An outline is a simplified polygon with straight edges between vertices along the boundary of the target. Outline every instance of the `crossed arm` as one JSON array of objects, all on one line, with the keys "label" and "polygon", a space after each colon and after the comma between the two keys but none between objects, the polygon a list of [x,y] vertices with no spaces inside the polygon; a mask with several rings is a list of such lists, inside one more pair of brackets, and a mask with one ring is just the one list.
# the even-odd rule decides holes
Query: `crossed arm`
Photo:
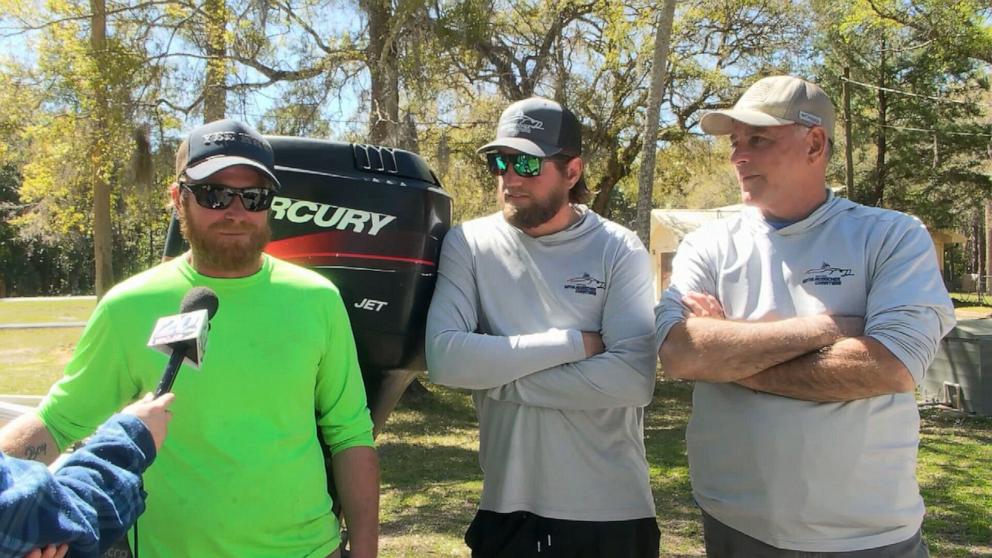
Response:
[{"label": "crossed arm", "polygon": [[846,401],[893,393],[909,392],[915,388],[915,383],[907,368],[883,345],[874,339],[863,335],[864,322],[860,317],[818,315],[767,322],[742,322],[727,320],[718,301],[709,294],[689,293],[682,300],[691,312],[687,319],[671,328],[658,353],[666,374],[678,378],[718,383],[734,382],[754,390],[809,401]]},{"label": "crossed arm", "polygon": [[428,315],[426,336],[427,362],[431,381],[439,384],[485,391],[488,398],[532,406],[563,410],[584,410],[644,406],[651,400],[655,379],[655,359],[650,309],[652,303],[650,259],[643,248],[627,251],[615,262],[604,303],[600,331],[555,330],[519,335],[488,335],[478,331],[488,317],[480,315],[480,298],[473,261],[462,237],[456,231],[446,236],[435,292]]},{"label": "crossed arm", "polygon": [[[575,410],[597,409],[621,406],[644,406],[650,400],[654,383],[654,363],[652,354],[650,366],[642,366],[643,353],[651,354],[651,333],[638,338],[618,341],[607,350],[604,335],[598,332],[549,330],[541,333],[512,336],[488,335],[474,332],[472,327],[452,313],[442,312],[449,304],[445,299],[445,288],[439,280],[428,321],[427,345],[430,380],[438,384],[486,391],[489,398],[540,407]],[[644,345],[643,350],[635,350],[634,345]]]}]

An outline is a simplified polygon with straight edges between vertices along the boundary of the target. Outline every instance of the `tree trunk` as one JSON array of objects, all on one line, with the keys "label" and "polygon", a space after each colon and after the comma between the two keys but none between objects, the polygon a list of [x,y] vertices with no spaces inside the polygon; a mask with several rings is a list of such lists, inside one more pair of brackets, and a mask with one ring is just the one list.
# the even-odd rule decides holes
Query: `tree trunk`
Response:
[{"label": "tree trunk", "polygon": [[94,79],[94,113],[91,122],[91,135],[90,160],[93,171],[93,230],[95,273],[95,294],[99,299],[113,286],[111,210],[110,209],[110,184],[104,171],[107,151],[107,138],[109,123],[109,110],[104,72],[106,55],[106,9],[105,0],[90,0],[91,10],[91,23],[90,46],[92,51]]},{"label": "tree trunk", "polygon": [[400,143],[399,106],[399,74],[395,43],[391,36],[391,25],[392,15],[389,0],[362,0],[361,5],[366,12],[369,22],[369,31],[368,64],[371,86],[369,136],[369,143],[396,146]]},{"label": "tree trunk", "polygon": [[652,74],[644,126],[641,155],[641,166],[638,177],[638,195],[636,219],[636,232],[646,247],[650,245],[650,213],[652,206],[652,200],[657,143],[657,135],[662,97],[667,76],[667,60],[671,37],[675,9],[677,0],[665,0],[663,9],[659,12],[652,65]]},{"label": "tree trunk", "polygon": [[596,194],[591,207],[595,212],[605,218],[609,218],[609,202],[612,191],[618,182],[630,173],[630,167],[641,149],[641,143],[639,138],[632,138],[630,143],[621,151],[617,144],[618,139],[614,134],[612,138],[613,142],[609,150],[609,157],[606,171],[593,188]]},{"label": "tree trunk", "polygon": [[622,177],[626,174],[621,167],[617,157],[613,154],[607,162],[607,170],[597,183],[595,187],[596,194],[592,204],[592,210],[605,218],[609,218],[609,203],[612,190]]},{"label": "tree trunk", "polygon": [[225,0],[206,0],[204,6],[206,17],[206,47],[207,63],[203,97],[204,101],[204,123],[206,123],[225,118],[226,112],[227,88],[226,84],[227,72],[227,38],[226,33],[227,11]]}]

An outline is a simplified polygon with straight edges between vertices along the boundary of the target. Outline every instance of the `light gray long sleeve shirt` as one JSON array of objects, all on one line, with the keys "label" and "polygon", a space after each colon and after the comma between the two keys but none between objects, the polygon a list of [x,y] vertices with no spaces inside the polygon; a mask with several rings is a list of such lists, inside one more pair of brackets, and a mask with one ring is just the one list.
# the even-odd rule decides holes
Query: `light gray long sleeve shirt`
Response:
[{"label": "light gray long sleeve shirt", "polygon": [[[873,548],[907,540],[919,529],[925,509],[915,476],[920,416],[912,393],[902,393],[837,403],[816,403],[754,391],[736,384],[695,382],[692,415],[686,434],[693,493],[700,506],[719,521],[773,546],[801,551],[838,552]],[[954,312],[937,267],[933,244],[922,222],[902,213],[863,206],[832,196],[806,219],[775,231],[754,208],[748,208],[739,216],[704,227],[684,238],[673,263],[672,281],[655,311],[659,345],[688,312],[680,298],[689,291],[712,294],[720,301],[728,319],[747,321],[776,320],[823,313],[865,317],[865,335],[877,340],[899,359],[918,383],[934,357],[940,340],[954,325]]]},{"label": "light gray long sleeve shirt", "polygon": [[[498,512],[527,511],[550,518],[596,521],[627,520],[654,516],[643,439],[643,408],[652,400],[656,363],[653,336],[650,258],[635,234],[580,206],[583,215],[576,224],[555,234],[534,238],[507,224],[499,213],[465,223],[449,231],[442,248],[438,280],[427,322],[427,360],[431,382],[472,390],[480,423],[480,463],[484,472],[484,488],[479,508]],[[601,332],[606,351],[586,359],[581,331]]]}]

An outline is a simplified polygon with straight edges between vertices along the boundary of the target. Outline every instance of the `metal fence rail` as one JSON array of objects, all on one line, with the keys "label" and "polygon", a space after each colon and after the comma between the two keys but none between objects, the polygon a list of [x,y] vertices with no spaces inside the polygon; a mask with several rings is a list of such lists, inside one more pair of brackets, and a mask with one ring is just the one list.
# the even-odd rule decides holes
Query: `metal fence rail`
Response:
[{"label": "metal fence rail", "polygon": [[33,412],[42,399],[42,396],[8,395],[0,395],[0,427],[12,421],[21,415]]}]

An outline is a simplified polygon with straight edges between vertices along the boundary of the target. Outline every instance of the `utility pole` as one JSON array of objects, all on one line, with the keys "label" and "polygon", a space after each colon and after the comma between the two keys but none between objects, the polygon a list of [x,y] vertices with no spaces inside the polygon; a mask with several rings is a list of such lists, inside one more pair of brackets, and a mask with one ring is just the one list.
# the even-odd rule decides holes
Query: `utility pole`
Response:
[{"label": "utility pole", "polygon": [[980,292],[989,292],[988,284],[991,276],[992,278],[992,199],[987,198],[984,202],[984,241],[985,254],[984,263],[984,269],[979,269],[979,280]]},{"label": "utility pole", "polygon": [[844,67],[843,95],[845,128],[845,149],[846,171],[846,189],[848,198],[858,202],[863,201],[855,190],[854,181],[853,158],[852,133],[852,125],[850,95],[850,67]]},{"label": "utility pole", "polygon": [[886,182],[886,128],[887,122],[886,69],[886,41],[883,36],[881,43],[879,72],[878,77],[878,117],[876,147],[876,180],[873,193],[866,205],[882,207],[883,205]]}]

